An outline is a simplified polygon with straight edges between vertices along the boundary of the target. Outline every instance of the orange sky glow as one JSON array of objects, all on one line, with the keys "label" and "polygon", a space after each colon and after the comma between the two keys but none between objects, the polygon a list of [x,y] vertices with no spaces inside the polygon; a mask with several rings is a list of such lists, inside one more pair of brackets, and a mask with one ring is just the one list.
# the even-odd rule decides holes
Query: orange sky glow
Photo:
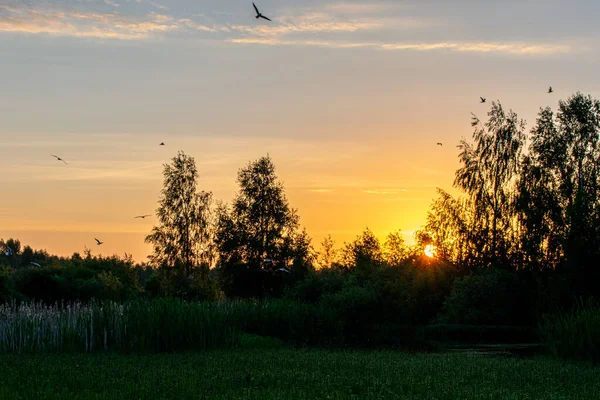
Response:
[{"label": "orange sky glow", "polygon": [[[83,2],[0,0],[0,238],[17,238],[33,247],[66,256],[90,248],[94,254],[132,254],[137,261],[144,261],[151,248],[143,241],[156,219],[133,219],[138,214],[155,214],[162,184],[162,167],[181,150],[195,157],[200,176],[199,189],[213,192],[215,199],[230,201],[235,194],[237,169],[267,154],[271,155],[292,207],[296,208],[316,248],[329,233],[340,247],[368,227],[382,241],[389,232],[401,230],[410,245],[414,234],[423,224],[438,187],[455,194],[452,184],[458,164],[458,141],[471,135],[471,112],[485,121],[491,102],[499,99],[506,109],[514,109],[531,129],[540,107],[553,106],[577,91],[600,98],[600,84],[598,80],[600,29],[593,16],[600,13],[600,4],[591,0],[564,2],[532,2],[398,1],[263,1],[260,8],[274,19],[272,25],[254,19],[251,2],[97,0]],[[50,154],[60,155],[69,165],[58,162]],[[498,21],[511,20],[511,30]],[[545,92],[549,84],[555,88],[551,96]],[[488,104],[479,104],[479,96],[488,98]],[[96,247],[94,236],[106,243]]]}]

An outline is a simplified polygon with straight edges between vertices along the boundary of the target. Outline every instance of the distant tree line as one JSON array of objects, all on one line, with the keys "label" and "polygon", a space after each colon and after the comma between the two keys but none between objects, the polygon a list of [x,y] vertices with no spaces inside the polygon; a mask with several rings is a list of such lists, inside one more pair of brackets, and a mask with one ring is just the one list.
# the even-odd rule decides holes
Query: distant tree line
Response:
[{"label": "distant tree line", "polygon": [[[147,263],[135,264],[131,258],[91,256],[90,252],[61,258],[20,245],[15,238],[0,242],[0,248],[11,247],[12,254],[0,253],[0,301],[37,299],[49,302],[77,299],[103,298],[123,301],[140,297],[173,297],[204,300],[262,298],[282,298],[339,310],[359,337],[361,328],[378,329],[395,324],[452,324],[535,325],[542,314],[569,307],[577,296],[600,297],[600,142],[600,102],[578,92],[566,101],[560,101],[556,114],[549,108],[541,109],[534,127],[527,135],[525,124],[513,111],[505,111],[500,103],[493,103],[485,124],[473,115],[473,138],[459,143],[461,167],[456,171],[454,186],[463,192],[456,198],[440,188],[414,246],[406,246],[399,231],[389,235],[382,244],[368,228],[353,241],[338,248],[329,235],[316,252],[307,233],[301,228],[297,211],[290,206],[270,156],[249,163],[237,173],[238,192],[230,204],[214,201],[212,193],[197,190],[198,174],[194,159],[180,151],[164,169],[164,183],[157,212],[158,222],[146,239],[154,249]],[[434,245],[438,254],[434,259],[424,255],[423,248]]]}]

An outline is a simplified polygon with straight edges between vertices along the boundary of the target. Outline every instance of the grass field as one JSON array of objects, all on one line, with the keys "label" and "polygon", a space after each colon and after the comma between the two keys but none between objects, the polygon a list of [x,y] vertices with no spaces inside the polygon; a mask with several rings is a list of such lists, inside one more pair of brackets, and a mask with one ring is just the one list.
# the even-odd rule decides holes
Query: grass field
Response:
[{"label": "grass field", "polygon": [[0,399],[234,399],[462,399],[597,399],[600,392],[600,367],[593,367],[588,364],[555,361],[547,358],[526,359],[458,354],[414,354],[391,351],[376,351],[372,352],[276,349],[249,349],[245,350],[217,350],[198,353],[147,355],[90,354],[64,355],[0,355]]}]

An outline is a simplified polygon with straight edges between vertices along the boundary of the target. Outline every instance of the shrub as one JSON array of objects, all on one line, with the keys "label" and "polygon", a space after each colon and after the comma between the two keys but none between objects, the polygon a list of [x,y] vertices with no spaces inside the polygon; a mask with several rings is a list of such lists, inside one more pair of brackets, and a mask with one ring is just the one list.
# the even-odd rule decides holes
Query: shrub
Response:
[{"label": "shrub", "polygon": [[331,294],[338,292],[342,289],[347,278],[341,271],[332,269],[323,269],[316,272],[309,274],[306,278],[299,282],[294,286],[288,289],[285,294],[285,298],[312,303],[317,303],[324,295]]},{"label": "shrub", "polygon": [[15,293],[14,294],[15,288],[14,283],[11,272],[8,268],[0,267],[0,304],[8,301],[14,297]]},{"label": "shrub", "polygon": [[456,280],[450,294],[444,302],[441,315],[437,318],[437,322],[445,324],[490,325],[530,325],[532,320],[531,311],[531,303],[527,291],[526,285],[521,282],[517,274],[502,270],[492,268],[479,271]]},{"label": "shrub", "polygon": [[351,286],[347,286],[338,292],[324,296],[322,301],[324,308],[336,311],[344,323],[344,335],[346,343],[359,343],[371,340],[371,333],[373,326],[380,322],[381,318],[379,297],[377,291],[373,288],[369,287]]}]

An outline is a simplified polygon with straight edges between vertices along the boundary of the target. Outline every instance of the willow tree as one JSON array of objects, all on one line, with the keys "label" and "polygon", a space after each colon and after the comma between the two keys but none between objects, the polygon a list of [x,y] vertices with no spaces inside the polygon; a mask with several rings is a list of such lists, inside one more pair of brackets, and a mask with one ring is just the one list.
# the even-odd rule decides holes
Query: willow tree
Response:
[{"label": "willow tree", "polygon": [[438,196],[432,204],[426,220],[425,231],[428,232],[435,247],[438,257],[467,268],[472,267],[477,261],[477,256],[484,247],[480,241],[478,235],[474,234],[477,230],[473,222],[472,204],[469,199],[452,197],[447,191],[437,188]]},{"label": "willow tree", "polygon": [[187,277],[195,267],[202,267],[206,274],[213,260],[213,232],[211,221],[211,210],[212,196],[211,192],[197,191],[197,185],[198,173],[194,158],[180,151],[172,160],[172,164],[165,164],[163,172],[164,181],[157,213],[159,225],[154,227],[144,241],[153,245],[153,252],[149,259],[154,266],[180,268]]},{"label": "willow tree", "polygon": [[455,186],[465,191],[473,207],[473,226],[477,241],[481,243],[480,256],[484,264],[501,264],[506,265],[509,261],[509,253],[513,250],[511,246],[517,235],[516,212],[516,184],[520,170],[521,153],[525,143],[525,124],[512,110],[506,113],[500,103],[493,102],[491,111],[488,113],[489,119],[483,126],[477,117],[473,115],[472,125],[475,129],[473,135],[474,144],[462,139],[458,147],[461,151],[459,157],[463,166],[455,172]]}]

